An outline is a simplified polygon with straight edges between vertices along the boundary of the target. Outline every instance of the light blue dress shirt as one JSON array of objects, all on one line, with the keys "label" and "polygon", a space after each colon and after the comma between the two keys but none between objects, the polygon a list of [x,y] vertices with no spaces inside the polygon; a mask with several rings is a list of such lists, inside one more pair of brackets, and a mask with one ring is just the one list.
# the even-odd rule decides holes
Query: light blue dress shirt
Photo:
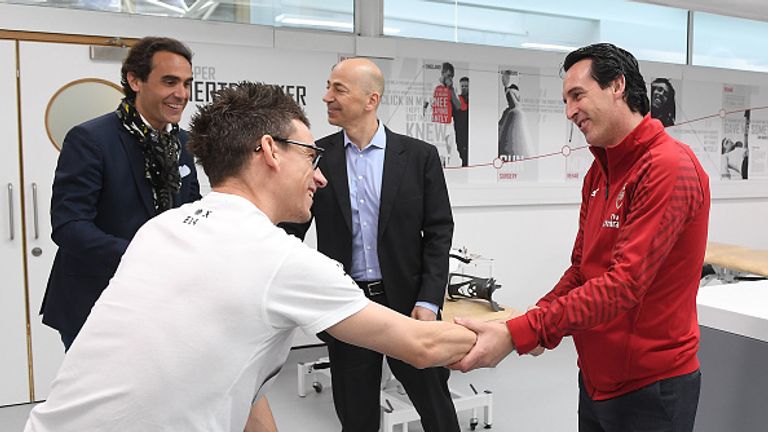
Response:
[{"label": "light blue dress shirt", "polygon": [[[352,259],[350,275],[355,281],[373,281],[382,279],[377,251],[379,211],[386,144],[386,133],[383,125],[380,121],[378,128],[371,140],[362,150],[355,145],[344,131],[344,141],[346,156],[347,177],[350,196],[352,228]],[[424,307],[436,313],[438,309],[436,305],[425,302],[417,302],[416,306]]]}]

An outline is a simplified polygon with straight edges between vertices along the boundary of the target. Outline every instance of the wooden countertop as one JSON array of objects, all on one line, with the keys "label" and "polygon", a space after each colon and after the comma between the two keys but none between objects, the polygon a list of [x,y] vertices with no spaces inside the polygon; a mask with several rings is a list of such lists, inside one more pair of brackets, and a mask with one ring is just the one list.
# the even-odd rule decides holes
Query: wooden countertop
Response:
[{"label": "wooden countertop", "polygon": [[462,317],[485,321],[500,320],[507,320],[519,314],[515,309],[502,305],[506,309],[502,311],[496,312],[492,310],[489,302],[485,300],[475,299],[469,299],[451,300],[446,298],[443,306],[442,317],[443,321],[452,321],[454,317]]},{"label": "wooden countertop", "polygon": [[739,246],[715,242],[708,242],[704,262],[725,268],[757,275],[768,276],[768,250],[751,249]]}]

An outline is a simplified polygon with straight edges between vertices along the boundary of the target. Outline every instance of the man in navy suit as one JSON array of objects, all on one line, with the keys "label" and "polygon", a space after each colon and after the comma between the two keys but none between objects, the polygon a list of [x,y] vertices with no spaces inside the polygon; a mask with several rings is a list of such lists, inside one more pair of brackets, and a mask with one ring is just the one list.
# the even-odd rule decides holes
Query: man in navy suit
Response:
[{"label": "man in navy suit", "polygon": [[166,210],[201,198],[193,156],[186,150],[187,134],[177,126],[188,100],[192,74],[191,63],[192,53],[182,42],[168,38],[147,37],[140,40],[132,47],[122,66],[121,82],[126,96],[116,110],[74,127],[65,137],[54,177],[51,207],[52,238],[59,247],[53,264],[41,310],[45,324],[59,331],[66,350],[70,347],[96,301],[113,275],[129,243],[138,229],[149,219]]},{"label": "man in navy suit", "polygon": [[[323,99],[327,105],[329,122],[344,129],[317,142],[325,151],[319,165],[328,182],[327,187],[316,192],[312,208],[317,230],[318,250],[341,263],[369,299],[413,318],[427,321],[436,320],[443,303],[448,275],[448,257],[454,227],[447,189],[438,153],[435,147],[419,140],[392,132],[377,119],[377,111],[384,89],[384,78],[378,67],[368,59],[355,58],[342,61],[335,66],[327,83],[328,89]],[[335,407],[344,432],[370,432],[379,430],[379,405],[382,357],[379,353],[345,343],[326,335],[320,335],[328,344]],[[388,358],[391,370],[402,384],[420,416],[425,432],[456,432],[460,429],[447,384],[449,373],[445,368],[416,369],[396,359]],[[285,225],[286,230],[302,237],[308,228],[307,224],[303,226]]]}]

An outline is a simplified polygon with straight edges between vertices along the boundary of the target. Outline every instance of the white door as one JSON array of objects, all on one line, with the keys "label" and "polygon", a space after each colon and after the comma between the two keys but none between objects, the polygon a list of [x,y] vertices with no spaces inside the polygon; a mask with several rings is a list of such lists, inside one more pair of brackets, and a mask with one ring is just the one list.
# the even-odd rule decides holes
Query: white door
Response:
[{"label": "white door", "polygon": [[[42,324],[39,312],[56,248],[51,239],[50,209],[51,189],[55,168],[59,152],[54,142],[58,126],[46,123],[46,112],[51,111],[62,111],[66,113],[94,117],[88,111],[93,109],[93,100],[83,97],[77,106],[67,109],[49,105],[50,101],[77,82],[88,79],[104,80],[119,85],[121,64],[117,62],[94,61],[90,59],[88,46],[39,42],[21,42],[19,50],[20,60],[20,82],[24,179],[27,250],[32,351],[32,365],[34,373],[34,400],[45,399],[64,355],[63,347],[58,332]],[[118,103],[119,97],[111,105],[98,114],[115,109]]]},{"label": "white door", "polygon": [[0,405],[21,403],[30,401],[28,370],[24,285],[23,248],[21,210],[21,193],[18,125],[16,90],[16,52],[15,41],[0,40],[0,94],[7,96],[0,99],[0,260],[2,279],[0,283],[0,345],[3,353],[0,357]]}]

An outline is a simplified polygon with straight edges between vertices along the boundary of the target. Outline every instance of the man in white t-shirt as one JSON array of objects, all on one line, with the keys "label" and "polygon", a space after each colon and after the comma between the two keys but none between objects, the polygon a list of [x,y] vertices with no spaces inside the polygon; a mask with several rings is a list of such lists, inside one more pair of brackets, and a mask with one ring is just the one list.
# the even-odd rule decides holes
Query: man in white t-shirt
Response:
[{"label": "man in white t-shirt", "polygon": [[[338,264],[275,227],[279,221],[302,222],[309,220],[314,192],[327,182],[316,166],[323,149],[314,146],[309,123],[300,107],[276,86],[244,83],[234,88],[222,90],[214,102],[200,109],[192,120],[190,148],[208,175],[214,191],[201,200],[166,212],[145,224],[136,234],[106,290],[98,300],[55,379],[48,400],[32,409],[25,431],[238,431],[271,431],[277,429],[263,395],[268,383],[280,370],[288,354],[295,327],[312,334],[324,331],[343,341],[372,349],[421,367],[451,364],[463,357],[476,340],[473,332],[452,323],[416,321],[369,301]],[[254,414],[245,428],[253,404]]]}]

